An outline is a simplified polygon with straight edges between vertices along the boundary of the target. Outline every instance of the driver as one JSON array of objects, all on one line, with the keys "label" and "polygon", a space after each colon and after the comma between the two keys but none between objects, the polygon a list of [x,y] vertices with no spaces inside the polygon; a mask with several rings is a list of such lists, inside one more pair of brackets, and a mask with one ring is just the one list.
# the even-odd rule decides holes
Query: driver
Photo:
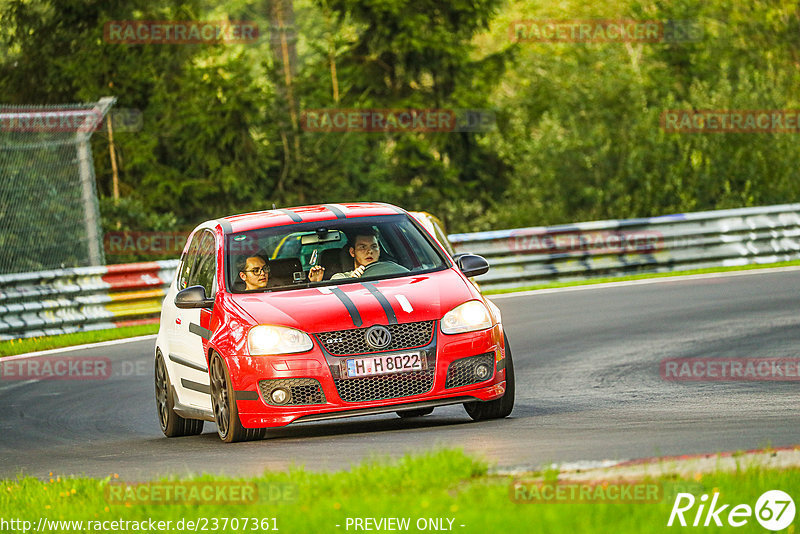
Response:
[{"label": "driver", "polygon": [[[351,238],[349,252],[354,261],[354,266],[353,270],[335,274],[331,276],[331,280],[353,277],[360,277],[363,273],[366,266],[379,261],[380,255],[380,248],[378,242],[377,233],[372,229],[360,230]],[[318,266],[309,271],[309,281],[316,282],[323,280],[324,268]]]}]

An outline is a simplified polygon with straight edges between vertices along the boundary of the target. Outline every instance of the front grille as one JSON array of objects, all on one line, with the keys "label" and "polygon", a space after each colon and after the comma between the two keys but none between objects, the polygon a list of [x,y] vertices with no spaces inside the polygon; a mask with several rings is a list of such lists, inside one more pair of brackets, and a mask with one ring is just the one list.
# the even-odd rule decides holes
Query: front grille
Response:
[{"label": "front grille", "polygon": [[326,403],[325,395],[318,380],[310,378],[295,378],[291,379],[272,379],[259,381],[259,386],[265,402],[271,405],[279,405],[273,401],[270,395],[274,389],[281,387],[289,391],[290,395],[289,401],[279,406],[319,404]]},{"label": "front grille", "polygon": [[[485,381],[492,377],[494,369],[494,352],[488,353],[456,360],[448,366],[445,388],[453,388]],[[486,378],[482,379],[477,378],[474,371],[475,367],[482,363],[486,364],[490,370],[490,376]]]},{"label": "front grille", "polygon": [[[368,328],[353,329],[319,333],[315,335],[319,341],[328,352],[333,355],[353,355],[376,352],[377,351],[366,343],[365,335]],[[424,321],[422,322],[386,325],[390,332],[392,339],[390,345],[379,350],[383,352],[420,347],[427,345],[432,341],[434,321]]]},{"label": "front grille", "polygon": [[337,391],[344,402],[358,402],[406,397],[426,393],[432,389],[434,381],[434,367],[426,370],[369,377],[345,379],[334,379]]}]

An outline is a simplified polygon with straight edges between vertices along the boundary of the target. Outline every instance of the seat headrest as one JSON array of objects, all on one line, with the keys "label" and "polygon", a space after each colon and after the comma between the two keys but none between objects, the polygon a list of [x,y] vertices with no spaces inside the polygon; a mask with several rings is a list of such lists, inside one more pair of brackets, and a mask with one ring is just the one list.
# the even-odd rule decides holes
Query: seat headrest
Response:
[{"label": "seat headrest", "polygon": [[[333,274],[347,271],[352,269],[352,258],[350,258],[349,253],[345,250],[346,246],[343,248],[333,248],[323,250],[320,254],[319,264],[325,268],[324,280],[329,280]],[[344,261],[345,255],[348,261]]]},{"label": "seat headrest", "polygon": [[290,285],[296,280],[305,281],[305,276],[300,261],[296,258],[287,258],[283,259],[274,259],[269,261],[270,271],[268,286],[270,287]]},{"label": "seat headrest", "polygon": [[238,273],[236,273],[236,277],[233,281],[233,290],[238,292],[245,291],[246,289],[246,285],[244,281],[240,278]]}]

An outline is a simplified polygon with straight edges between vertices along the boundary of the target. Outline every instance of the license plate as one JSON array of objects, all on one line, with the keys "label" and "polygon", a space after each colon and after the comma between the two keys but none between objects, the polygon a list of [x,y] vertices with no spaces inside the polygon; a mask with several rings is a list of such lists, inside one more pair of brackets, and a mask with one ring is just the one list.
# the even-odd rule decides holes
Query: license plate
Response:
[{"label": "license plate", "polygon": [[377,356],[354,358],[345,360],[344,375],[349,378],[422,370],[426,368],[426,363],[420,352],[409,352],[407,353],[396,353]]}]

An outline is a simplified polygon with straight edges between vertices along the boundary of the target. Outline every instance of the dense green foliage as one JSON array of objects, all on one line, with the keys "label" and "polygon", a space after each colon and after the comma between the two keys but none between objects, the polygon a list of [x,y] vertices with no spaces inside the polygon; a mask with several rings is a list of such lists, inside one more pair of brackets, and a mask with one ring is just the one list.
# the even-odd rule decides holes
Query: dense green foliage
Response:
[{"label": "dense green foliage", "polygon": [[[239,212],[303,203],[379,200],[438,214],[453,232],[790,202],[800,198],[800,145],[795,134],[667,133],[659,127],[659,116],[665,109],[799,109],[800,9],[788,0],[737,2],[730,0],[622,0],[591,3],[568,1],[555,4],[492,0],[440,2],[436,0],[230,0],[218,4],[199,0],[58,0],[0,0],[0,104],[52,104],[95,100],[108,95],[118,97],[117,107],[142,110],[143,129],[115,134],[121,198],[113,201],[108,137],[103,131],[92,138],[105,229],[161,230],[190,228],[203,219]],[[304,131],[298,120],[304,110],[321,108],[484,108],[496,111],[499,126],[491,132],[379,133]],[[579,43],[511,42],[508,25],[519,19],[590,19],[691,20],[702,32],[695,40],[661,43]],[[245,20],[257,23],[261,34],[257,42],[244,44],[138,45],[104,43],[103,24],[110,20]]]}]

